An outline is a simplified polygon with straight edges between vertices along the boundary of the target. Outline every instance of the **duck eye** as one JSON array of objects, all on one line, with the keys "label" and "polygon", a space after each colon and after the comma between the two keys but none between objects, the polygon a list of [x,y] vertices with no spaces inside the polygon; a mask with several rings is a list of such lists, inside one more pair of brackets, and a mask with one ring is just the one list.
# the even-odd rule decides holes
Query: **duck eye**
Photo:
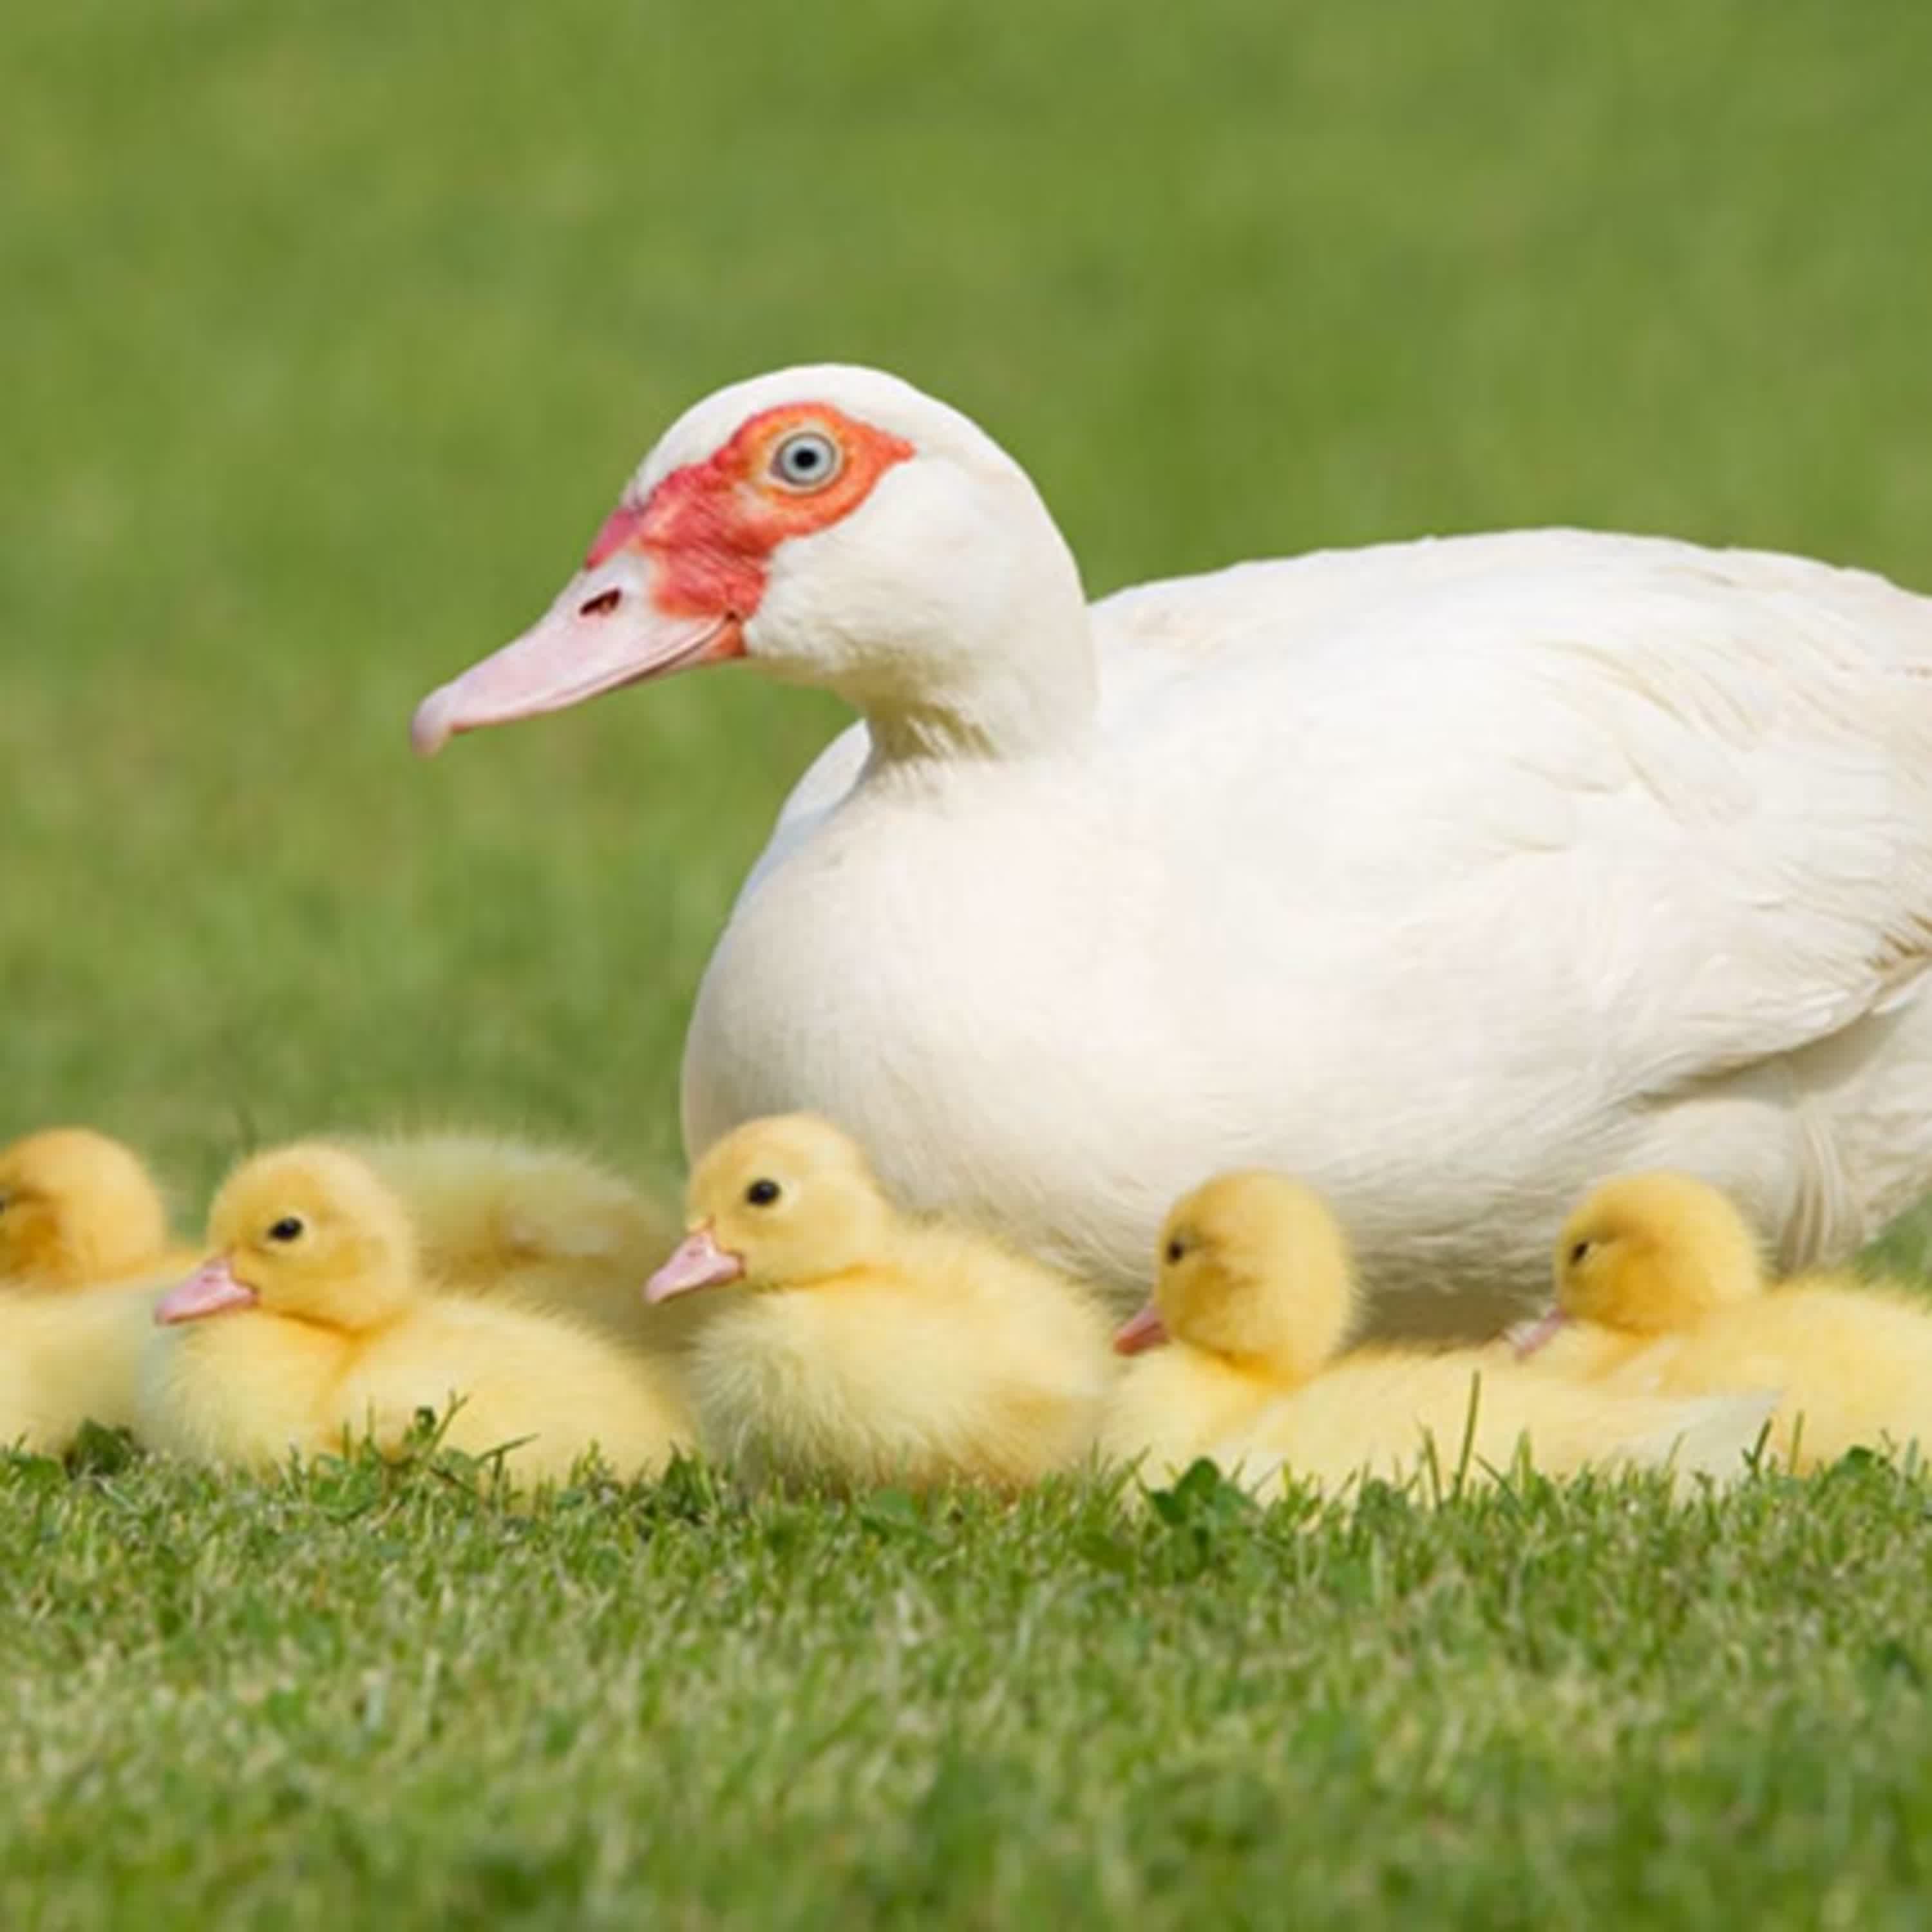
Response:
[{"label": "duck eye", "polygon": [[794,433],[777,444],[770,461],[772,478],[788,489],[800,491],[816,490],[831,482],[843,468],[843,453],[832,437],[820,430],[808,430]]},{"label": "duck eye", "polygon": [[772,1204],[779,1198],[782,1190],[776,1180],[764,1177],[752,1180],[746,1188],[744,1198],[747,1204],[756,1207],[763,1207]]},{"label": "duck eye", "polygon": [[301,1238],[306,1231],[304,1222],[299,1216],[287,1216],[279,1220],[268,1229],[268,1238],[272,1241],[284,1244],[292,1243]]},{"label": "duck eye", "polygon": [[1570,1248],[1568,1258],[1569,1265],[1574,1267],[1580,1264],[1587,1256],[1593,1244],[1588,1240],[1579,1240]]},{"label": "duck eye", "polygon": [[1184,1258],[1186,1252],[1185,1243],[1177,1236],[1168,1242],[1165,1251],[1165,1258],[1169,1264],[1178,1264]]}]

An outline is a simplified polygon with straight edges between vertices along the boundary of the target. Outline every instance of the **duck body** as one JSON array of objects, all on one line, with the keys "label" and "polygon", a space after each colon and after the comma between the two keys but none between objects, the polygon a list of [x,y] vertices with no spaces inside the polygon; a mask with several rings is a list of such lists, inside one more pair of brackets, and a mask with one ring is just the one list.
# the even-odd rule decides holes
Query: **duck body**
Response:
[{"label": "duck body", "polygon": [[898,1261],[790,1291],[739,1292],[699,1330],[692,1344],[689,1378],[704,1445],[750,1486],[841,1490],[894,1486],[919,1490],[967,1482],[1011,1490],[1076,1464],[1091,1448],[1108,1378],[1106,1324],[1094,1306],[1018,1259],[990,1264],[982,1246],[934,1234],[911,1242]]},{"label": "duck body", "polygon": [[[1254,1161],[1305,1174],[1339,1205],[1355,1236],[1378,1330],[1476,1333],[1519,1310],[1542,1276],[1550,1227],[1590,1176],[1627,1167],[1690,1166],[1756,1204],[1796,1260],[1844,1253],[1912,1198],[1932,1176],[1932,1133],[1906,1096],[1932,1070],[1932,1021],[1910,957],[1886,974],[1844,956],[1857,932],[1925,944],[1916,906],[1932,908],[1932,790],[1906,761],[1932,756],[1932,710],[1912,688],[1932,662],[1932,605],[1856,572],[1670,543],[1560,532],[1380,548],[1126,593],[1096,610],[1104,698],[1097,728],[1049,758],[877,760],[834,799],[794,810],[750,882],[706,974],[686,1046],[684,1115],[694,1153],[744,1117],[806,1106],[862,1136],[890,1186],[913,1204],[964,1215],[1131,1292],[1164,1204],[1202,1172]],[[1765,897],[1835,860],[1848,874],[1890,868],[1862,909]],[[1160,628],[1196,602],[1220,623],[1181,638]],[[807,786],[830,791],[860,755],[850,742]]]},{"label": "duck body", "polygon": [[1846,1254],[1932,1181],[1932,1120],[1920,1102],[1932,1065],[1932,604],[1869,574],[1782,556],[1564,530],[1454,538],[1252,565],[1085,602],[1074,560],[1023,470],[964,417],[878,371],[825,367],[780,371],[707,398],[666,432],[550,612],[520,639],[430,696],[417,716],[420,747],[688,665],[735,659],[844,697],[865,718],[807,774],[750,878],[704,977],[686,1048],[683,1122],[692,1157],[748,1118],[808,1108],[860,1137],[906,1206],[961,1216],[1127,1294],[1166,1202],[1208,1172],[1259,1163],[1304,1174],[1336,1203],[1357,1240],[1376,1332],[1486,1334],[1535,1292],[1550,1226],[1591,1178],[1630,1166],[1688,1166],[1745,1201],[1792,1267]]}]

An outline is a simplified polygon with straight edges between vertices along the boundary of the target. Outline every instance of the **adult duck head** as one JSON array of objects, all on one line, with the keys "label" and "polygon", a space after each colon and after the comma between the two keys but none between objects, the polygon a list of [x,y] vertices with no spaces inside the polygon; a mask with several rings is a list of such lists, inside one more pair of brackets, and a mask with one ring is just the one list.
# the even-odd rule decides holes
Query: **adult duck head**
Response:
[{"label": "adult duck head", "polygon": [[1096,704],[1094,658],[1077,566],[1022,468],[968,418],[893,376],[862,368],[826,364],[773,373],[718,392],[682,416],[644,460],[595,538],[583,566],[529,632],[431,694],[416,712],[412,739],[425,756],[460,733],[557,710],[609,691],[698,665],[742,660],[785,681],[829,688],[865,712],[882,756],[931,749],[1012,755],[1052,747],[1084,729]]}]

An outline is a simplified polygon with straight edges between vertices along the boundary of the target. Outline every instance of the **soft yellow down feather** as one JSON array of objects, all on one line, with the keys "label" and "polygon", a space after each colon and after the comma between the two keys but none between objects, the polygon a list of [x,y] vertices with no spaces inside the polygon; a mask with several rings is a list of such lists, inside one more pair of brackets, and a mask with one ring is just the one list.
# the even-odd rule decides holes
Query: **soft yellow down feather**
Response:
[{"label": "soft yellow down feather", "polygon": [[365,1162],[340,1148],[311,1142],[251,1160],[226,1182],[210,1212],[208,1267],[161,1304],[164,1327],[143,1361],[139,1430],[152,1447],[200,1461],[266,1467],[368,1438],[392,1452],[424,1408],[440,1415],[461,1398],[443,1439],[451,1447],[479,1455],[514,1444],[506,1467],[525,1484],[560,1480],[592,1445],[620,1474],[652,1473],[690,1434],[687,1408],[674,1378],[647,1360],[561,1317],[429,1290],[418,1268],[413,1231],[402,1204]]},{"label": "soft yellow down feather", "polygon": [[1110,1372],[1106,1320],[1081,1286],[986,1238],[904,1216],[886,1199],[858,1146],[829,1124],[806,1115],[748,1123],[712,1147],[693,1173],[687,1200],[691,1234],[652,1286],[660,1300],[703,1287],[712,1307],[692,1346],[692,1382],[704,1445],[747,1482],[836,1488],[975,1482],[1009,1490],[1074,1463],[1088,1450]]},{"label": "soft yellow down feather", "polygon": [[43,1130],[0,1149],[0,1287],[10,1291],[83,1290],[192,1268],[196,1252],[172,1241],[161,1192],[143,1162],[125,1145],[88,1128]]},{"label": "soft yellow down feather", "polygon": [[680,1338],[680,1310],[651,1311],[644,1302],[640,1286],[676,1244],[680,1231],[676,1215],[588,1156],[566,1148],[477,1131],[448,1131],[353,1138],[341,1144],[363,1156],[405,1203],[414,1226],[422,1265],[428,1277],[459,1286],[463,1292],[587,1322],[623,1342],[650,1348],[674,1347]]},{"label": "soft yellow down feather", "polygon": [[1861,1283],[1846,1274],[1813,1274],[1767,1288],[1757,1248],[1742,1214],[1719,1190],[1682,1174],[1654,1173],[1622,1177],[1595,1190],[1568,1219],[1554,1252],[1556,1302],[1552,1314],[1516,1332],[1533,1368],[1616,1387],[1685,1395],[1760,1387],[1779,1392],[1768,1446],[1785,1466],[1802,1472],[1835,1460],[1852,1448],[1932,1447],[1932,1306],[1901,1288]]},{"label": "soft yellow down feather", "polygon": [[1752,1394],[1699,1403],[1564,1385],[1474,1350],[1425,1353],[1372,1348],[1336,1357],[1356,1317],[1358,1294],[1344,1238],[1331,1213],[1314,1191],[1280,1174],[1251,1172],[1220,1176],[1176,1204],[1162,1231],[1154,1303],[1121,1331],[1126,1348],[1155,1344],[1124,1376],[1101,1432],[1102,1451],[1114,1460],[1137,1460],[1148,1480],[1169,1480],[1203,1455],[1258,1494],[1288,1477],[1334,1491],[1367,1473],[1401,1483],[1433,1465],[1446,1486],[1460,1469],[1479,1484],[1513,1466],[1522,1448],[1546,1474],[1618,1465],[1738,1474],[1769,1409],[1768,1396]]}]

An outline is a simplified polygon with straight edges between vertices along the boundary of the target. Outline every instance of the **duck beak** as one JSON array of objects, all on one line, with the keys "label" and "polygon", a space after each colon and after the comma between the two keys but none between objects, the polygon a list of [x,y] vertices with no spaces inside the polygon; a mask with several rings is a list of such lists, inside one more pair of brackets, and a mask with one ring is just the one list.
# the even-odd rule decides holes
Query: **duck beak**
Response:
[{"label": "duck beak", "polygon": [[1568,1324],[1569,1318],[1560,1306],[1552,1304],[1537,1317],[1510,1327],[1504,1333],[1504,1340],[1512,1346],[1518,1359],[1527,1359],[1549,1343]]},{"label": "duck beak", "polygon": [[546,614],[520,637],[431,694],[418,706],[412,724],[412,743],[419,756],[434,756],[454,735],[568,708],[604,692],[692,666],[743,656],[740,622],[731,614],[671,614],[662,610],[652,596],[653,563],[649,553],[628,545],[608,550],[601,536],[592,563],[572,580]]},{"label": "duck beak", "polygon": [[1156,1305],[1151,1300],[1118,1329],[1112,1344],[1116,1353],[1130,1357],[1166,1345],[1170,1338]]},{"label": "duck beak", "polygon": [[709,1223],[689,1232],[680,1245],[650,1277],[644,1290],[645,1301],[653,1306],[690,1292],[727,1284],[742,1279],[745,1270],[742,1258],[718,1246]]},{"label": "duck beak", "polygon": [[156,1325],[171,1325],[197,1320],[230,1310],[254,1306],[259,1303],[256,1292],[236,1279],[225,1258],[208,1261],[196,1274],[173,1288],[158,1301],[153,1314]]}]

